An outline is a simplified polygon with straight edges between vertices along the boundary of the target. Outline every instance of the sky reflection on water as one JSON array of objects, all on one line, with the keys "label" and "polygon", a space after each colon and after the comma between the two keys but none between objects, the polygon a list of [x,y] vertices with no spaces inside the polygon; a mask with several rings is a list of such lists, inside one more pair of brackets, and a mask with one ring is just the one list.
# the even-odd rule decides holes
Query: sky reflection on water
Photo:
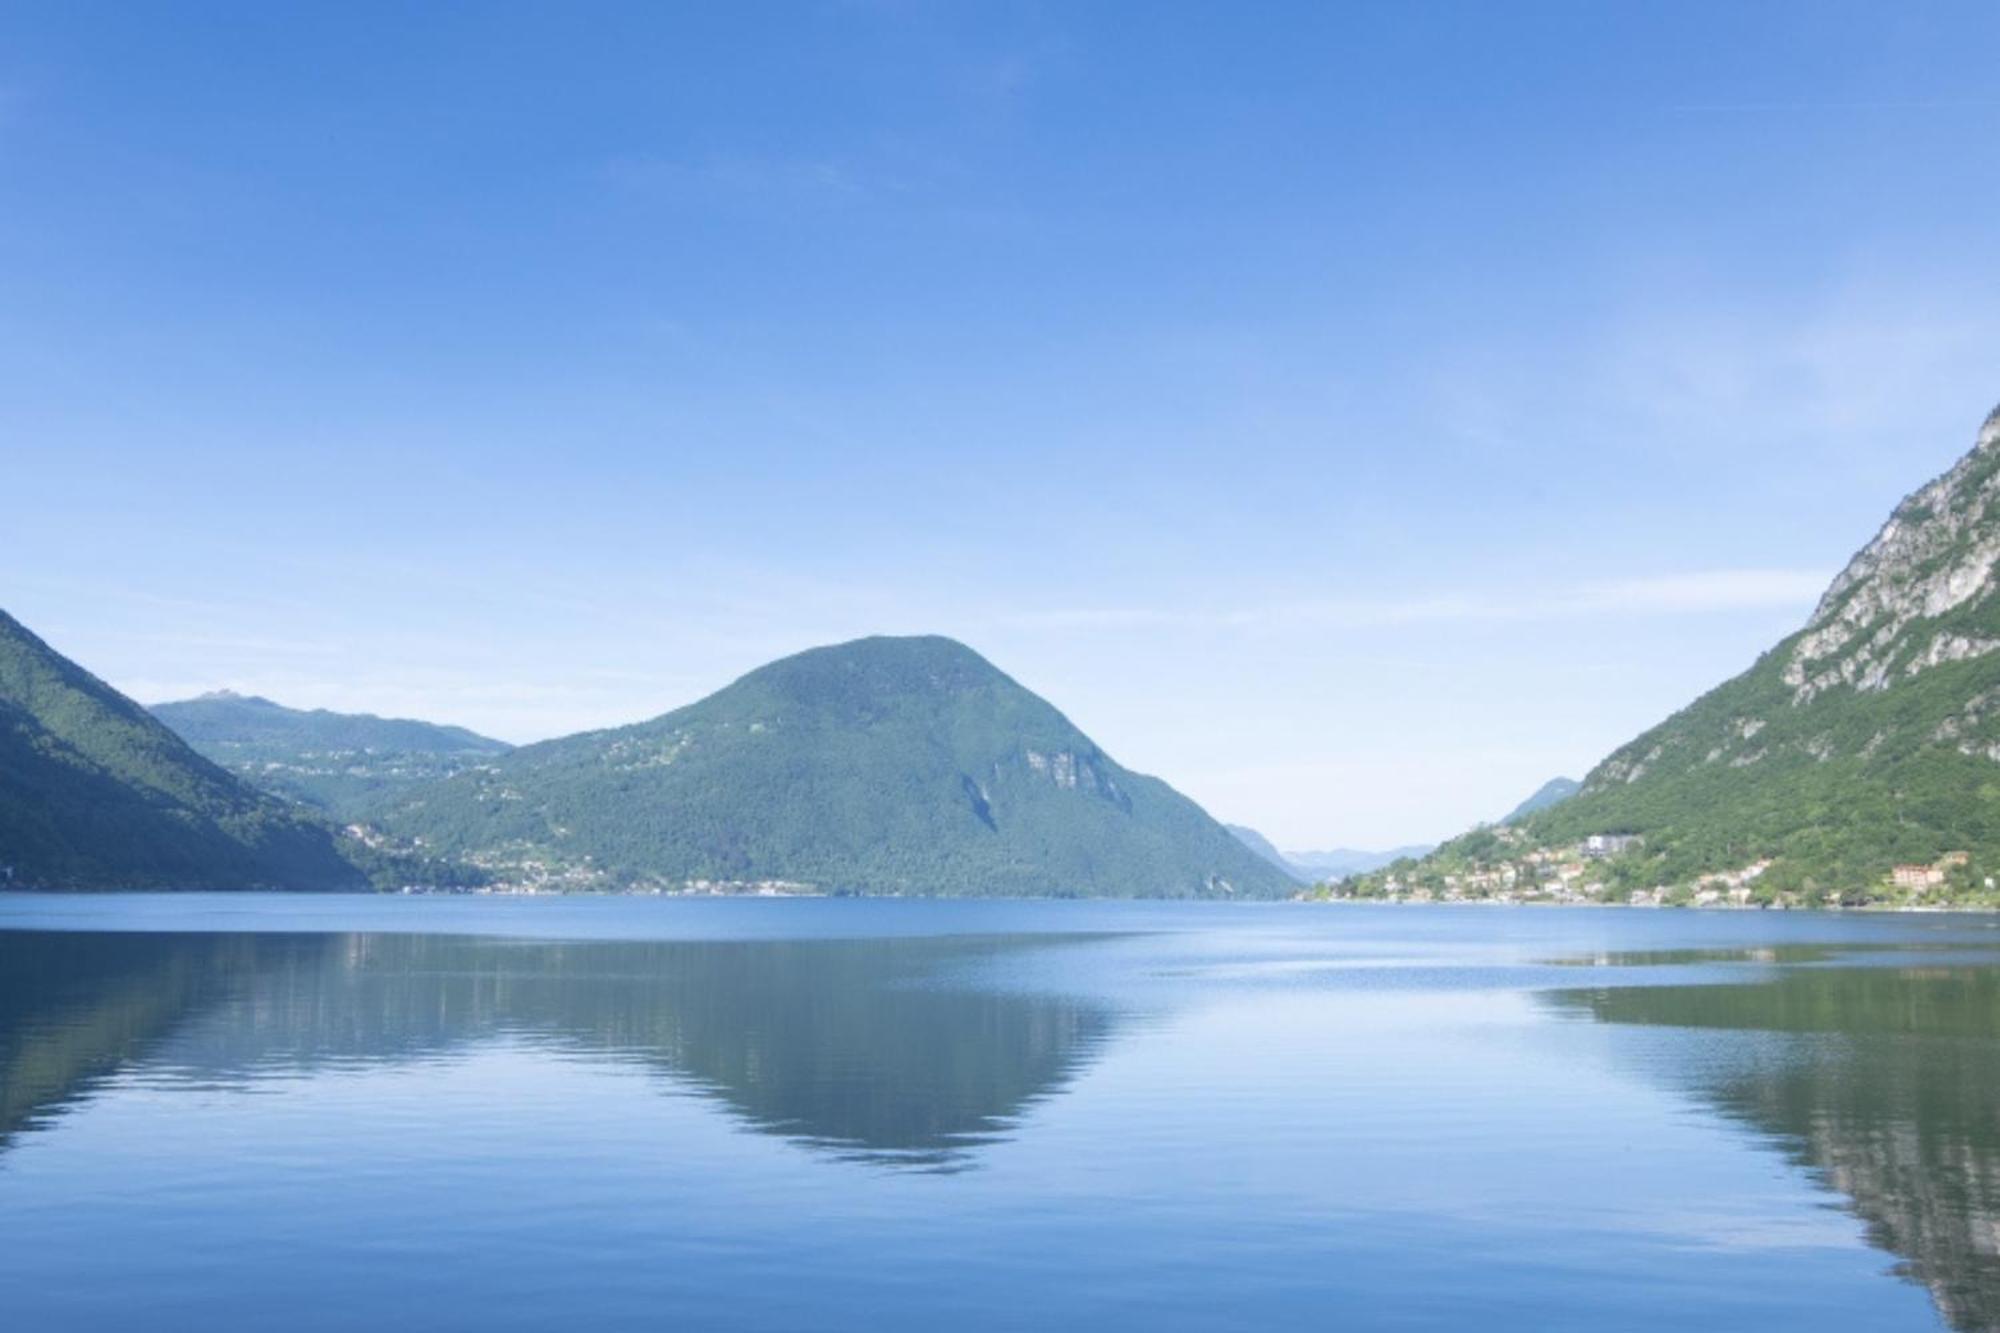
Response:
[{"label": "sky reflection on water", "polygon": [[1895,1328],[1995,1326],[2000,1164],[2000,980],[1984,920],[1009,904],[572,904],[547,913],[349,900],[110,904],[1,897],[0,1044],[0,1282],[31,1325],[86,1329],[279,1319],[292,1326],[544,1327],[584,1313],[599,1326],[1022,1328],[1108,1321],[1187,1329],[1350,1326]]}]

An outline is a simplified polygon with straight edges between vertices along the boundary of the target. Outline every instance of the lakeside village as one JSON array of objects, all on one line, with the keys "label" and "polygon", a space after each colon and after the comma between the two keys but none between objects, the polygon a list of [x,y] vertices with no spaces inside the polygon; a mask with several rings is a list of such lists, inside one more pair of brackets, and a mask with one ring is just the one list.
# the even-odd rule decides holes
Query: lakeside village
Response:
[{"label": "lakeside village", "polygon": [[[1487,830],[1499,848],[1520,847],[1518,856],[1471,862],[1402,862],[1383,870],[1320,885],[1304,896],[1315,900],[1411,903],[1468,903],[1510,905],[1625,905],[1639,907],[1758,908],[1840,905],[1805,901],[1797,894],[1772,890],[1762,882],[1775,862],[1763,858],[1731,870],[1708,873],[1685,883],[1636,888],[1618,885],[1611,862],[1644,847],[1644,839],[1634,834],[1598,834],[1559,848],[1529,847],[1520,831],[1503,826]],[[1866,899],[1868,905],[1907,907],[1947,906],[1970,890],[1969,852],[1949,852],[1933,863],[1897,865]],[[1984,890],[1995,891],[1995,879],[1986,877]]]},{"label": "lakeside village", "polygon": [[[819,897],[827,894],[815,885],[779,879],[741,880],[692,879],[676,881],[654,877],[638,880],[614,877],[586,855],[573,861],[554,858],[537,848],[522,844],[468,857],[465,863],[479,872],[479,879],[460,883],[406,884],[395,890],[404,895],[540,896],[615,893],[637,896],[688,897]],[[423,839],[400,845],[367,825],[351,824],[342,829],[344,835],[380,853],[423,853]]]},{"label": "lakeside village", "polygon": [[405,885],[396,891],[403,895],[536,896],[613,893],[628,896],[681,897],[793,898],[830,896],[814,886],[785,880],[727,881],[701,879],[615,886],[603,876],[561,871],[541,875],[532,871],[520,877],[471,885]]},{"label": "lakeside village", "polygon": [[[1642,836],[1602,833],[1556,849],[1530,847],[1519,830],[1501,826],[1480,831],[1493,839],[1495,852],[1518,847],[1518,856],[1401,862],[1386,869],[1318,885],[1294,896],[1301,901],[1518,905],[1672,907],[1753,909],[1843,905],[1826,901],[1807,902],[1795,893],[1770,891],[1762,881],[1775,862],[1766,858],[1677,885],[1636,888],[1617,885],[1612,862],[1644,848]],[[467,859],[481,878],[463,883],[403,885],[397,892],[407,895],[540,896],[607,893],[663,897],[825,897],[829,891],[816,885],[780,879],[743,880],[631,878],[614,876],[585,857],[567,862],[525,845],[497,849]],[[1972,890],[1969,853],[1955,850],[1932,863],[1896,865],[1865,901],[1847,900],[1846,905],[1914,908],[1960,906]],[[343,832],[381,851],[395,846],[368,826],[349,825]],[[1989,898],[2000,886],[1988,876],[1982,883]]]}]

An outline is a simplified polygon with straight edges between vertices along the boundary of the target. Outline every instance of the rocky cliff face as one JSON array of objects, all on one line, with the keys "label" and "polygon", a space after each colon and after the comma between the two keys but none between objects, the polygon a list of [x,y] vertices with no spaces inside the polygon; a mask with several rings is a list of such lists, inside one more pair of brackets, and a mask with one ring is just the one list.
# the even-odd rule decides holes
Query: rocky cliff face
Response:
[{"label": "rocky cliff face", "polygon": [[1830,689],[1880,690],[1946,662],[1962,661],[2000,650],[2000,639],[1932,623],[1990,600],[2000,553],[2000,516],[2000,408],[1984,422],[1974,450],[1949,472],[1902,502],[1878,535],[1833,583],[1790,653],[1783,675],[1795,704],[1804,704]]},{"label": "rocky cliff face", "polygon": [[1974,448],[1946,473],[1907,498],[1829,588],[1804,628],[1772,649],[1750,669],[1620,749],[1590,774],[1579,797],[1530,820],[1526,832],[1542,844],[1605,832],[1645,834],[1645,864],[1628,877],[1668,884],[1770,858],[1780,863],[1771,883],[1868,896],[1894,863],[1930,863],[1950,852],[1972,852],[1971,866],[1955,872],[1954,893],[1977,891],[1988,875],[2000,876],[2000,432],[2000,409],[1980,426]]}]

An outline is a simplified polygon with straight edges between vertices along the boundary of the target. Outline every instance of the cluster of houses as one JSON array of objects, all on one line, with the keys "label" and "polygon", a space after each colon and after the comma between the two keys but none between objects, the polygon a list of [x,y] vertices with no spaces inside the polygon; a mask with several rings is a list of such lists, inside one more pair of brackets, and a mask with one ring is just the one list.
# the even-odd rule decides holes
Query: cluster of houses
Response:
[{"label": "cluster of houses", "polygon": [[818,896],[820,891],[813,885],[776,879],[741,881],[698,879],[677,882],[661,881],[635,886],[619,883],[600,869],[588,864],[564,864],[524,857],[502,866],[487,864],[496,873],[495,881],[475,886],[404,886],[402,894],[451,894],[529,896],[615,892],[652,896],[698,897],[759,897],[764,898]]},{"label": "cluster of houses", "polygon": [[1970,859],[1969,852],[1950,852],[1931,864],[1904,864],[1893,867],[1889,877],[1895,888],[1918,893],[1943,886],[1951,869],[1968,866]]},{"label": "cluster of houses", "polygon": [[[1605,834],[1589,837],[1574,845],[1561,848],[1522,850],[1516,858],[1470,869],[1407,879],[1392,872],[1379,882],[1379,895],[1395,901],[1586,904],[1604,901],[1607,887],[1596,866],[1600,863],[1639,847],[1641,840],[1633,835]],[[1513,828],[1501,827],[1493,831],[1503,844],[1519,846],[1524,838]]]},{"label": "cluster of houses", "polygon": [[687,881],[677,889],[655,888],[650,891],[654,894],[680,896],[782,897],[820,896],[814,885],[777,879],[749,881],[721,881],[698,879]]},{"label": "cluster of houses", "polygon": [[[1581,905],[1606,902],[1608,893],[1602,863],[1641,847],[1643,839],[1629,834],[1595,834],[1569,846],[1553,848],[1527,848],[1522,834],[1505,827],[1493,830],[1501,844],[1518,849],[1510,859],[1459,871],[1402,877],[1394,873],[1361,888],[1359,892],[1395,901]],[[1734,869],[1705,875],[1692,886],[1664,886],[1633,891],[1619,899],[1635,906],[1664,906],[1674,902],[1706,907],[1748,907],[1755,896],[1755,884],[1774,864],[1767,858]]]},{"label": "cluster of houses", "polygon": [[[1638,836],[1622,834],[1593,835],[1567,847],[1530,849],[1516,830],[1501,828],[1493,830],[1511,858],[1446,872],[1390,873],[1379,879],[1364,879],[1333,887],[1333,897],[1375,897],[1404,902],[1463,902],[1561,904],[1588,904],[1606,901],[1607,887],[1600,865],[1643,844]],[[1618,897],[1633,906],[1748,907],[1760,900],[1756,884],[1775,863],[1766,857],[1731,870],[1706,874],[1693,883],[1634,890]],[[1971,858],[1968,852],[1955,850],[1928,864],[1895,865],[1888,877],[1893,888],[1918,896],[1946,886],[1953,871],[1968,868]],[[1989,891],[2000,887],[1992,877],[1984,882]]]},{"label": "cluster of houses", "polygon": [[1760,859],[1736,870],[1705,876],[1695,886],[1692,901],[1693,906],[1748,906],[1753,894],[1753,885],[1774,863],[1768,859]]}]

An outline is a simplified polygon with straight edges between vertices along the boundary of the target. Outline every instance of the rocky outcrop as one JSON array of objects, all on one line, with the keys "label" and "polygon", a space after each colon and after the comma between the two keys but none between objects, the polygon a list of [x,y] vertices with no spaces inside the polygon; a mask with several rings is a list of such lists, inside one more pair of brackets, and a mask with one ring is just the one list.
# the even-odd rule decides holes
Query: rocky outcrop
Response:
[{"label": "rocky outcrop", "polygon": [[2000,649],[2000,639],[1927,632],[1925,624],[1990,602],[2000,545],[2000,409],[1983,423],[1974,450],[1943,476],[1909,497],[1828,589],[1802,636],[1794,643],[1783,675],[1795,705],[1801,705],[1834,688],[1879,692],[1942,662],[1962,660]]}]

